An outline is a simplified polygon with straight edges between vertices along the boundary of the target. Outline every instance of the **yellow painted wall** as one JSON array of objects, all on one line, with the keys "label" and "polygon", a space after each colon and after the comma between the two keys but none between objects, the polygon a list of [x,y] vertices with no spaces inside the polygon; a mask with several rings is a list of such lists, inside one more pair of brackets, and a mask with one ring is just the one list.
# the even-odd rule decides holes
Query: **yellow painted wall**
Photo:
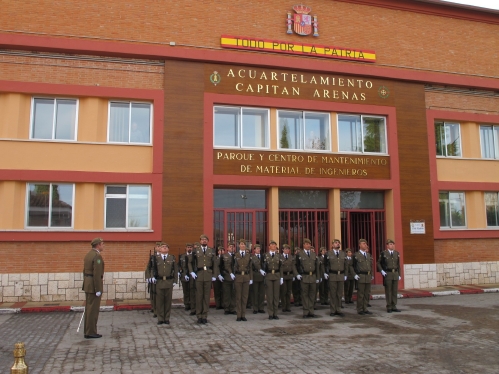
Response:
[{"label": "yellow painted wall", "polygon": [[481,158],[480,139],[479,126],[480,125],[472,122],[461,123],[460,129],[461,133],[462,157],[471,158]]},{"label": "yellow painted wall", "polygon": [[0,181],[0,205],[1,209],[0,218],[0,229],[3,230],[9,229],[14,230],[19,230],[24,229],[25,216],[26,206],[25,208],[26,192],[26,183],[13,181]]},{"label": "yellow painted wall", "polygon": [[343,242],[345,238],[341,238],[341,216],[340,193],[340,189],[329,189],[328,204],[329,211],[330,217],[329,222],[330,236],[331,234],[330,241],[332,242],[327,244],[329,249],[331,248],[330,244],[332,243],[333,239],[339,239]]},{"label": "yellow painted wall", "polygon": [[153,158],[153,148],[148,146],[114,145],[108,144],[91,144],[31,141],[16,141],[0,140],[0,157],[3,169],[40,170],[61,170],[107,172],[140,173],[152,172]]},{"label": "yellow painted wall", "polygon": [[80,183],[75,185],[75,203],[74,210],[75,214],[74,221],[74,226],[75,230],[102,230],[104,227],[104,185],[100,184],[84,183]]},{"label": "yellow painted wall", "polygon": [[107,100],[96,98],[80,98],[79,101],[78,135],[77,140],[83,142],[107,142],[108,107],[110,102]]},{"label": "yellow painted wall", "polygon": [[484,197],[484,193],[481,191],[467,191],[465,199],[466,201],[466,212],[467,228],[470,229],[487,228],[486,218]]},{"label": "yellow painted wall", "polygon": [[332,152],[339,152],[338,141],[338,124],[337,122],[338,118],[337,113],[333,112],[330,113],[331,124],[331,128],[332,148]]},{"label": "yellow painted wall", "polygon": [[[276,241],[279,249],[283,243],[279,243],[280,239],[279,230],[279,192],[278,187],[271,187],[268,192],[269,194],[269,205],[268,209],[269,219],[269,241],[272,240]],[[267,248],[268,243],[263,243],[263,249]]]},{"label": "yellow painted wall", "polygon": [[29,139],[31,96],[11,93],[4,93],[0,95],[0,138],[23,139]]},{"label": "yellow painted wall", "polygon": [[277,111],[275,108],[271,108],[270,111],[270,149],[274,150],[279,148],[278,147],[279,141],[280,141],[279,136],[277,120]]},{"label": "yellow painted wall", "polygon": [[391,190],[385,190],[385,197],[386,231],[386,238],[389,239],[395,240],[395,223],[394,212],[393,191]]},{"label": "yellow painted wall", "polygon": [[488,182],[499,183],[499,161],[495,160],[471,160],[461,159],[437,158],[436,162],[437,166],[437,175],[439,181],[451,181],[474,182]]}]

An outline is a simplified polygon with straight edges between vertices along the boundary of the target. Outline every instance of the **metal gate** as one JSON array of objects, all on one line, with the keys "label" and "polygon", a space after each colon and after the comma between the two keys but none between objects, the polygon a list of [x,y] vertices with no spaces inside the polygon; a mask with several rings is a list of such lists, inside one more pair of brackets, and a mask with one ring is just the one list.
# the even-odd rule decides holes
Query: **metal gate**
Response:
[{"label": "metal gate", "polygon": [[350,248],[355,252],[358,250],[358,240],[362,238],[366,239],[373,259],[373,274],[375,274],[374,284],[382,284],[382,275],[376,271],[376,263],[381,252],[385,247],[386,236],[385,223],[385,210],[364,210],[360,211],[352,210],[343,210],[341,213],[341,226],[343,242],[343,249]]},{"label": "metal gate", "polygon": [[267,210],[237,210],[221,209],[219,210],[214,210],[214,244],[215,248],[219,246],[226,248],[229,242],[235,242],[241,239],[246,239],[248,248],[252,248],[254,244],[260,244],[264,249],[268,243]]},{"label": "metal gate", "polygon": [[279,241],[281,245],[285,243],[289,244],[291,248],[298,247],[302,248],[304,238],[310,239],[317,253],[321,246],[328,248],[329,238],[329,211],[320,209],[308,210],[279,209],[279,230],[280,236]]}]

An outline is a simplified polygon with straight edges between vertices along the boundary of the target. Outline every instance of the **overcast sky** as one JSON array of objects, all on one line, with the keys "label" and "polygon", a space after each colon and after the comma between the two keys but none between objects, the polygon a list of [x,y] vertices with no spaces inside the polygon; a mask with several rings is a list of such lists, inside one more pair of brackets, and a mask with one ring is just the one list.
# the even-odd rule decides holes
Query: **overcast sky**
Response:
[{"label": "overcast sky", "polygon": [[[450,2],[464,4],[481,7],[499,10],[499,1],[497,0],[451,0],[453,1],[448,1]],[[445,0],[443,1],[447,1],[449,0]]]}]

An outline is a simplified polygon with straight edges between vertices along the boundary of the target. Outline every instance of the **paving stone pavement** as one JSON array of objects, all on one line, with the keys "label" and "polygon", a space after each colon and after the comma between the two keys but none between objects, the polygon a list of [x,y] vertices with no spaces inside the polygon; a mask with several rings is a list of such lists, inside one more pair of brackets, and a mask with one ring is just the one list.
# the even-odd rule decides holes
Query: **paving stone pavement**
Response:
[{"label": "paving stone pavement", "polygon": [[[30,367],[30,373],[208,373],[391,373],[497,373],[499,365],[499,297],[495,293],[398,300],[402,313],[386,314],[384,300],[371,300],[373,316],[358,316],[353,305],[345,305],[345,318],[329,317],[329,307],[318,307],[316,319],[302,319],[301,308],[292,308],[292,312],[279,314],[280,319],[270,321],[265,313],[254,315],[248,309],[247,322],[237,322],[234,315],[225,316],[222,311],[210,310],[207,325],[198,325],[195,318],[182,309],[172,310],[171,325],[156,326],[156,321],[148,311],[123,311],[100,313],[99,332],[105,336],[101,339],[85,340],[81,331],[76,334],[81,313],[52,313],[50,318],[43,320],[44,329],[57,336],[58,344],[54,350],[38,338],[32,337],[26,344],[28,352],[26,360]],[[13,343],[8,346],[10,361],[5,365],[5,342],[18,340],[16,326],[25,328],[41,314],[21,315],[0,316],[0,329],[2,347],[0,372],[12,365]],[[70,326],[66,331],[69,317]]]}]

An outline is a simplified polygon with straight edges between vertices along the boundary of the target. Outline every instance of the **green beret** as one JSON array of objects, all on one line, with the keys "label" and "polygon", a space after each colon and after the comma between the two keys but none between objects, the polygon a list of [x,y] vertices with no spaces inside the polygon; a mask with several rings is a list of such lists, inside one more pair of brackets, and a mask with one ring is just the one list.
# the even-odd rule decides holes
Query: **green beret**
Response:
[{"label": "green beret", "polygon": [[303,243],[307,243],[311,244],[311,243],[310,239],[306,238],[304,240],[303,238]]},{"label": "green beret", "polygon": [[386,242],[387,245],[391,243],[391,244],[395,244],[395,243],[392,239],[388,239]]},{"label": "green beret", "polygon": [[91,242],[91,246],[94,247],[103,242],[105,241],[103,239],[98,237],[99,238],[94,238]]}]

